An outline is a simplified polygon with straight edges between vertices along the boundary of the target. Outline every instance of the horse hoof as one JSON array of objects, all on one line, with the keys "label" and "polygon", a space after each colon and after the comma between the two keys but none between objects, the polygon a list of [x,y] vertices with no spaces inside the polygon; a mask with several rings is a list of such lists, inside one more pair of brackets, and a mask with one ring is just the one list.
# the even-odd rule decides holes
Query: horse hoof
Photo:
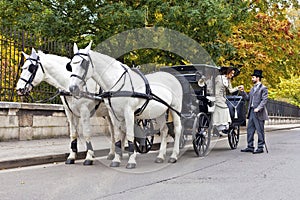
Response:
[{"label": "horse hoof", "polygon": [[128,163],[126,166],[127,169],[132,169],[136,168],[136,164],[134,163]]},{"label": "horse hoof", "polygon": [[75,159],[67,159],[65,163],[66,164],[75,164]]},{"label": "horse hoof", "polygon": [[174,158],[170,158],[168,161],[168,163],[176,163],[177,161],[178,160]]},{"label": "horse hoof", "polygon": [[107,159],[108,160],[113,160],[115,156],[114,154],[108,154]]},{"label": "horse hoof", "polygon": [[88,165],[93,165],[93,160],[85,160],[83,163],[83,165],[87,166]]},{"label": "horse hoof", "polygon": [[111,162],[110,167],[119,167],[120,166],[120,162]]},{"label": "horse hoof", "polygon": [[164,161],[164,159],[160,158],[156,158],[155,163],[163,163]]}]

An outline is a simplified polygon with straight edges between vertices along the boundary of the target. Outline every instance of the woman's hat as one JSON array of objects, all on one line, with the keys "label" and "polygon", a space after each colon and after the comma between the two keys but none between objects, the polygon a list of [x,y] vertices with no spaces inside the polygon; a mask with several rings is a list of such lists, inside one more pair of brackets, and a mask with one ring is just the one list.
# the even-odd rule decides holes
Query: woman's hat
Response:
[{"label": "woman's hat", "polygon": [[238,68],[230,66],[228,67],[222,66],[219,70],[220,74],[222,75],[227,74],[233,70],[234,70],[234,77],[236,77],[240,74],[240,70]]},{"label": "woman's hat", "polygon": [[252,75],[250,76],[254,76],[258,77],[263,78],[262,72],[264,71],[255,69]]}]

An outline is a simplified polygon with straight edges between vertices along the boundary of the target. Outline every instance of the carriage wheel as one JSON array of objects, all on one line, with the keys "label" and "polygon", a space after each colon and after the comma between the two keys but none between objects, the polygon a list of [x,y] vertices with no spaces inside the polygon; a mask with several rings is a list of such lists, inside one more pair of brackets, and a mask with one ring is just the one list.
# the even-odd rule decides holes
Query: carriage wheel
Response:
[{"label": "carriage wheel", "polygon": [[136,150],[137,151],[142,154],[147,153],[151,150],[151,149],[153,145],[154,137],[153,135],[151,136],[146,136],[146,138],[136,138],[134,139],[134,143]]},{"label": "carriage wheel", "polygon": [[151,149],[153,145],[154,137],[153,133],[154,131],[153,124],[152,120],[142,120],[138,122],[141,133],[137,135],[134,139],[134,143],[136,151],[143,154],[146,153],[148,153]]},{"label": "carriage wheel", "polygon": [[228,133],[228,138],[229,144],[231,148],[232,149],[236,149],[238,145],[239,139],[240,130],[240,126],[235,126],[231,127]]},{"label": "carriage wheel", "polygon": [[199,113],[195,119],[194,121],[193,128],[193,147],[195,152],[199,157],[201,156],[205,156],[208,150],[210,144],[211,134],[211,130],[209,126],[209,120],[208,116],[204,113]]}]

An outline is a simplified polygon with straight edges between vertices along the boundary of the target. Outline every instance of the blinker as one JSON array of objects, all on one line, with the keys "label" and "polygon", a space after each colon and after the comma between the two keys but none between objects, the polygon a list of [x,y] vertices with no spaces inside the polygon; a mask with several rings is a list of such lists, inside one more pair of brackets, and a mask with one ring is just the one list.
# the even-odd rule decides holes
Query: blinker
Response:
[{"label": "blinker", "polygon": [[37,71],[37,67],[39,66],[32,64],[30,64],[28,70],[30,73],[33,73]]},{"label": "blinker", "polygon": [[67,71],[72,72],[72,68],[71,63],[70,61],[69,63],[67,63],[66,67]]}]

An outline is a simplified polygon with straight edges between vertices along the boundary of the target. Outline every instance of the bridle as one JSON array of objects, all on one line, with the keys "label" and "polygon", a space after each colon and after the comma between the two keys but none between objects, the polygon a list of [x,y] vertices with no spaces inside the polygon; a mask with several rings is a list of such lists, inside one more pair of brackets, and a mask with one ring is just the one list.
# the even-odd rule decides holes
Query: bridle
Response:
[{"label": "bridle", "polygon": [[[82,81],[83,82],[83,86],[86,86],[86,82],[85,79],[87,75],[89,67],[90,62],[91,63],[93,68],[94,68],[94,66],[89,54],[81,53],[77,52],[79,53],[74,54],[73,58],[72,59],[76,56],[78,56],[82,58],[83,59],[80,65],[83,68],[84,72],[82,76],[77,75],[72,73],[70,77],[75,77]],[[66,69],[71,72],[72,72],[72,69],[71,64],[72,60],[67,64]],[[88,60],[86,59],[82,56],[86,56],[90,59]]]},{"label": "bridle", "polygon": [[[32,83],[36,75],[38,68],[38,66],[41,66],[42,72],[45,73],[44,69],[40,61],[40,59],[39,57],[35,58],[37,59],[31,58],[30,57],[25,60],[25,63],[28,59],[31,63],[28,68],[28,70],[31,74],[31,75],[28,80],[24,79],[25,78],[20,77],[20,80],[24,81],[26,83],[23,89],[20,89],[24,94],[25,95],[29,93],[28,85],[30,85],[33,89],[34,85]],[[35,63],[35,64],[33,63],[34,61]]]}]

